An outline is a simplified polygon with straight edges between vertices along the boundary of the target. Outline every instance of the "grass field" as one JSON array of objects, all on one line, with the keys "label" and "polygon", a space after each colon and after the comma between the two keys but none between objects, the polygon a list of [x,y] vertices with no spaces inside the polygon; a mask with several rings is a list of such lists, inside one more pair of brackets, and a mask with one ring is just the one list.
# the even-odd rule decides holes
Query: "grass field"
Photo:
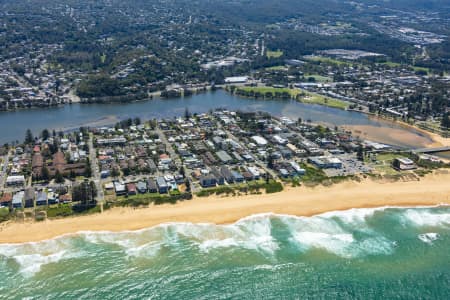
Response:
[{"label": "grass field", "polygon": [[303,91],[296,89],[283,88],[265,87],[240,87],[237,89],[242,91],[249,92],[258,92],[262,94],[273,93],[271,94],[275,95],[275,93],[287,93],[293,98],[294,98]]},{"label": "grass field", "polygon": [[307,74],[303,76],[306,78],[313,77],[317,83],[318,82],[323,83],[327,82],[331,82],[334,80],[331,77],[323,76],[315,74]]},{"label": "grass field", "polygon": [[308,92],[308,96],[301,99],[300,101],[304,103],[317,104],[341,109],[345,109],[348,107],[348,103],[340,100],[327,97],[320,95],[309,93]]},{"label": "grass field", "polygon": [[409,67],[413,69],[415,71],[421,71],[430,72],[430,69],[428,68],[415,66],[407,65],[402,65],[402,64],[390,61],[388,61],[380,64],[385,65],[391,67]]},{"label": "grass field", "polygon": [[342,65],[355,65],[353,64],[348,62],[335,59],[327,57],[319,56],[310,56],[304,58],[311,61],[318,61],[331,64]]},{"label": "grass field", "polygon": [[376,157],[376,161],[373,161],[371,158],[367,159],[366,157],[366,162],[370,164],[374,169],[377,173],[379,173],[383,175],[397,175],[399,172],[394,169],[393,169],[391,165],[393,160],[396,158],[402,157],[402,155],[401,154],[391,153],[383,153],[381,154],[377,154]]},{"label": "grass field", "polygon": [[238,90],[255,93],[258,92],[264,95],[268,93],[274,95],[277,93],[288,93],[292,99],[296,99],[299,94],[305,95],[299,101],[303,103],[315,104],[327,106],[336,108],[341,109],[345,109],[348,107],[348,103],[340,100],[331,98],[298,89],[281,88],[267,87],[239,87]]},{"label": "grass field", "polygon": [[288,69],[287,67],[283,66],[272,66],[274,67],[265,68],[265,70],[270,71],[287,71]]},{"label": "grass field", "polygon": [[266,54],[267,58],[278,58],[282,56],[283,54],[283,52],[279,50],[274,51],[268,50],[267,49]]}]

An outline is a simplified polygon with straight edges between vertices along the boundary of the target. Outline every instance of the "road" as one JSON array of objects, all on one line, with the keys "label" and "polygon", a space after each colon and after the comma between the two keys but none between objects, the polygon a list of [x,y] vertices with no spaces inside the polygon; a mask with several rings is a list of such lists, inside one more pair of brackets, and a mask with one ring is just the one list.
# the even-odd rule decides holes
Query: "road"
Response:
[{"label": "road", "polygon": [[158,127],[156,127],[155,132],[166,146],[166,150],[174,161],[177,168],[179,169],[183,167],[185,171],[185,177],[189,182],[191,189],[192,193],[196,193],[198,190],[194,184],[194,181],[188,169],[184,168],[183,163],[178,154],[176,153],[171,144],[167,139],[167,138],[164,132]]},{"label": "road", "polygon": [[7,174],[7,170],[9,159],[9,150],[8,152],[3,158],[3,163],[0,175],[0,188],[3,188],[6,182]]},{"label": "road", "polygon": [[166,136],[162,130],[158,127],[155,130],[155,132],[166,146],[166,150],[169,154],[170,158],[173,159],[175,164],[178,169],[182,166],[182,162],[178,155],[177,155],[170,142],[168,141]]},{"label": "road", "polygon": [[[276,180],[278,177],[276,173],[271,169],[268,168],[265,163],[261,161],[255,157],[255,164],[259,167],[263,169],[266,173],[271,175],[272,178]],[[227,130],[218,122],[218,128],[219,128],[225,131],[227,135],[227,137],[239,143],[244,149],[245,150],[250,153],[249,149],[245,146],[245,144],[239,142],[239,139],[232,134],[232,133]]]},{"label": "road", "polygon": [[95,149],[93,145],[93,137],[92,132],[89,136],[88,147],[89,145],[89,156],[91,167],[92,173],[92,177],[97,188],[97,200],[100,204],[104,202],[104,194],[102,185],[101,180],[99,165],[98,163]]}]

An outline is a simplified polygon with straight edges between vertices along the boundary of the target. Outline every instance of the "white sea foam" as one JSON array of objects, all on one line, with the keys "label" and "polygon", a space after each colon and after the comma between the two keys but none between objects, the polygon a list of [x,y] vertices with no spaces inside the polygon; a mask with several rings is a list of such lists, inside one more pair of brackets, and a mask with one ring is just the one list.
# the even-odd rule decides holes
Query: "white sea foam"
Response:
[{"label": "white sea foam", "polygon": [[199,250],[206,252],[216,248],[238,247],[258,251],[265,255],[273,255],[276,250],[280,248],[272,235],[272,229],[271,220],[268,215],[258,215],[253,218],[245,218],[234,224],[222,226],[215,226],[214,230],[215,234],[212,236],[204,236],[203,240],[199,245]]},{"label": "white sea foam", "polygon": [[[333,212],[318,215],[311,217],[303,217],[291,218],[287,215],[280,218],[284,224],[288,227],[292,237],[290,241],[296,245],[300,251],[304,252],[313,248],[323,249],[339,256],[348,258],[357,257],[368,255],[389,254],[393,252],[395,245],[394,241],[389,240],[373,229],[367,224],[367,219],[377,211],[382,210],[386,208],[377,208],[373,209],[353,209],[346,211]],[[358,239],[355,238],[354,233],[355,229],[359,232]]]},{"label": "white sea foam", "polygon": [[355,225],[365,223],[367,218],[372,217],[375,213],[379,211],[383,211],[389,207],[380,207],[378,208],[357,208],[359,209],[353,208],[348,210],[327,212],[313,217],[311,218],[320,217],[329,219],[333,218],[338,219],[344,223],[350,225]]},{"label": "white sea foam", "polygon": [[157,255],[161,247],[163,241],[157,229],[144,229],[144,230],[124,232],[115,233],[107,232],[83,232],[84,239],[90,243],[99,244],[113,244],[119,246],[128,256],[133,257],[139,256],[140,257],[153,257]]},{"label": "white sea foam", "polygon": [[418,238],[425,243],[430,244],[431,244],[438,239],[439,239],[439,235],[440,234],[431,232],[429,233],[420,234],[419,233]]},{"label": "white sea foam", "polygon": [[450,226],[450,213],[444,213],[440,212],[436,213],[429,210],[422,210],[408,209],[402,213],[403,221],[405,226],[413,225],[421,227],[430,226],[434,227],[439,226],[446,226],[446,227]]},{"label": "white sea foam", "polygon": [[0,245],[0,255],[14,259],[19,264],[22,275],[26,277],[32,276],[41,270],[41,266],[52,263],[56,263],[64,259],[68,259],[78,257],[82,253],[74,248],[71,241],[63,238],[57,238],[59,239],[48,240],[41,242],[21,244],[20,245],[6,244]]},{"label": "white sea foam", "polygon": [[[280,245],[273,233],[273,222],[280,223],[285,226],[291,237],[289,241],[297,246],[300,252],[315,248],[319,248],[343,257],[351,258],[374,254],[391,254],[395,248],[395,242],[388,239],[372,228],[369,221],[376,212],[391,209],[390,207],[368,209],[352,209],[344,211],[329,212],[310,217],[299,217],[286,215],[266,214],[259,214],[244,218],[233,224],[225,225],[181,223],[168,223],[149,228],[136,231],[125,231],[116,233],[107,231],[97,232],[80,232],[75,235],[68,235],[40,242],[20,244],[0,244],[0,256],[13,259],[17,262],[23,275],[28,276],[38,273],[44,265],[79,256],[83,252],[75,246],[76,237],[80,237],[89,243],[98,244],[113,244],[119,246],[128,257],[156,257],[163,247],[179,247],[182,240],[194,245],[202,252],[206,253],[214,249],[237,247],[256,251],[266,256],[274,257],[275,252],[279,249]],[[394,208],[393,212],[405,226],[450,226],[450,214],[447,209],[421,208]],[[431,232],[417,237],[424,242],[431,243],[440,237],[436,234]]]}]

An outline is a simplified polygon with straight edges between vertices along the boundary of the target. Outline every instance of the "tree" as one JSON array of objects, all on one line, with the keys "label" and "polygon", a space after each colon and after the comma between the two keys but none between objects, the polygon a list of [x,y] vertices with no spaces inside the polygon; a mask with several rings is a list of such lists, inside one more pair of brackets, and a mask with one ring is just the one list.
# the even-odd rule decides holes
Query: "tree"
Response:
[{"label": "tree", "polygon": [[268,162],[267,166],[269,169],[273,169],[274,167],[274,158],[272,154],[269,154],[268,158]]},{"label": "tree", "polygon": [[137,116],[134,120],[134,124],[137,126],[141,124],[141,119],[138,117]]},{"label": "tree", "polygon": [[191,187],[189,179],[185,181],[187,182],[185,183],[186,187],[186,192],[190,192],[191,191]]},{"label": "tree", "polygon": [[445,113],[441,121],[441,127],[444,129],[449,130],[450,126],[450,113],[448,112],[446,113]]},{"label": "tree", "polygon": [[72,190],[72,200],[80,203],[73,206],[74,210],[79,212],[84,211],[90,208],[95,207],[96,203],[95,198],[97,194],[97,189],[94,182],[86,180],[79,184],[80,185],[75,185]]},{"label": "tree", "polygon": [[120,174],[120,173],[117,167],[113,167],[111,171],[111,176],[114,177],[114,178],[119,176]]},{"label": "tree", "polygon": [[89,177],[88,178],[92,176],[92,171],[90,162],[89,158],[86,159],[85,170],[85,177]]},{"label": "tree", "polygon": [[41,172],[41,176],[42,180],[47,181],[50,179],[50,175],[49,171],[46,166],[43,166]]},{"label": "tree", "polygon": [[25,137],[25,144],[30,144],[34,142],[34,138],[32,133],[30,129],[27,129]]},{"label": "tree", "polygon": [[90,181],[89,185],[90,191],[89,189],[90,195],[91,202],[92,201],[94,201],[97,195],[97,188],[94,182],[92,181]]},{"label": "tree", "polygon": [[185,114],[183,115],[185,115],[185,119],[188,120],[189,119],[191,114],[190,113],[188,108],[186,106],[185,110]]},{"label": "tree", "polygon": [[58,183],[64,183],[64,181],[65,181],[63,176],[59,171],[58,169],[55,174],[55,182]]},{"label": "tree", "polygon": [[364,151],[362,145],[359,145],[357,152],[357,159],[360,161],[364,161]]},{"label": "tree", "polygon": [[184,179],[185,175],[185,171],[184,167],[180,167],[179,173],[181,173],[179,174],[183,176]]},{"label": "tree", "polygon": [[47,130],[49,129],[44,129],[41,134],[41,136],[44,141],[48,139],[50,135],[49,131]]}]

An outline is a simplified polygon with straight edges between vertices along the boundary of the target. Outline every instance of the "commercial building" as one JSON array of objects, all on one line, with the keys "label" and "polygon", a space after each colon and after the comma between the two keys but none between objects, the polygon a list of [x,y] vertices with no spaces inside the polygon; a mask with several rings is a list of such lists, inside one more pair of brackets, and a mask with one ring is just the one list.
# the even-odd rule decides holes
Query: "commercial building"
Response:
[{"label": "commercial building", "polygon": [[312,157],[308,158],[308,161],[320,168],[325,169],[330,168],[334,168],[338,169],[342,168],[342,162],[339,158],[335,157],[327,156],[322,156],[318,157]]},{"label": "commercial building", "polygon": [[417,168],[416,164],[411,159],[402,157],[400,158],[395,158],[392,163],[393,167],[398,170],[412,170]]}]

